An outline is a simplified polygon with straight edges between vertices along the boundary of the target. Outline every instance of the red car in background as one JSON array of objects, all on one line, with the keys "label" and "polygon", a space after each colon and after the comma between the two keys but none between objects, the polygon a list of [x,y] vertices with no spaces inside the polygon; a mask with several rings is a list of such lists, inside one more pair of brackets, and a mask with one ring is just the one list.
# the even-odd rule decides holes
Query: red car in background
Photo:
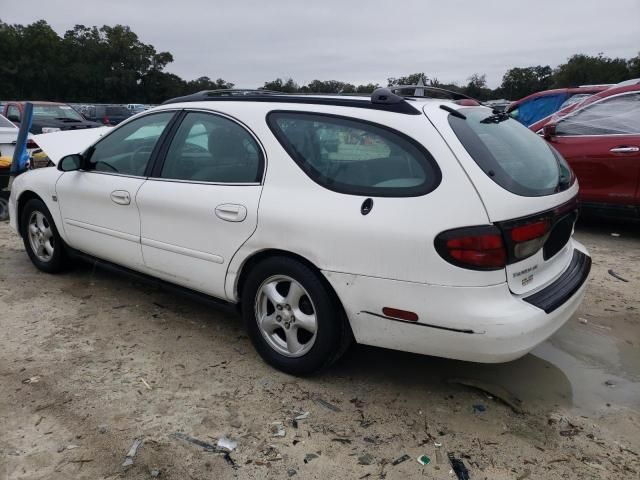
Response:
[{"label": "red car in background", "polygon": [[530,128],[543,136],[568,162],[577,176],[580,186],[579,197],[584,208],[608,215],[640,218],[640,80],[626,82],[590,96],[580,103],[567,107],[551,117],[533,124]]},{"label": "red car in background", "polygon": [[526,126],[529,127],[533,124],[551,116],[556,112],[576,103],[580,102],[591,95],[603,91],[612,86],[608,84],[606,85],[588,85],[571,88],[563,88],[547,90],[534,93],[512,103],[507,107],[506,111],[510,116]]}]

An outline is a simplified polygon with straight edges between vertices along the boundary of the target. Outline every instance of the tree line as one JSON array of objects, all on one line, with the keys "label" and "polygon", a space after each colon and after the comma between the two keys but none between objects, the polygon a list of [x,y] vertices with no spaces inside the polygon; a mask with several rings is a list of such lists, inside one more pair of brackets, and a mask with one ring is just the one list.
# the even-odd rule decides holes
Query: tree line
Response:
[{"label": "tree line", "polygon": [[[205,90],[233,88],[235,84],[220,78],[213,80],[207,75],[193,80],[187,80],[164,70],[174,60],[171,52],[157,52],[153,45],[143,43],[128,26],[119,25],[103,27],[78,25],[59,36],[44,19],[28,25],[8,24],[0,21],[0,99],[53,100],[84,103],[160,103],[166,99]],[[540,90],[589,84],[616,83],[627,79],[640,77],[640,54],[630,59],[575,54],[558,67],[544,66],[514,67],[506,72],[499,87],[493,90],[487,86],[486,75],[474,72],[463,84],[441,82],[437,77],[421,72],[387,79],[387,86],[416,84],[422,78],[428,85],[457,91],[481,100],[496,98],[517,99]],[[293,93],[369,93],[381,85],[374,83],[357,85],[336,80],[317,80],[301,85],[290,78],[278,78],[255,87],[262,89]]]}]

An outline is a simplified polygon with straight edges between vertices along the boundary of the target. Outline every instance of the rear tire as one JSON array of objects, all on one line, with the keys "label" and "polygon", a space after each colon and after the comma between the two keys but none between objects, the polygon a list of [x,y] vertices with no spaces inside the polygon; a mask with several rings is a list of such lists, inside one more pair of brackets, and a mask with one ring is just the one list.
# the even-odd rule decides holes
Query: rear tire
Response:
[{"label": "rear tire", "polygon": [[241,296],[242,312],[249,336],[257,351],[267,363],[284,372],[296,375],[308,374],[327,367],[336,361],[346,350],[352,339],[341,305],[328,284],[319,274],[305,264],[287,257],[271,257],[253,267],[242,289]]},{"label": "rear tire", "polygon": [[65,269],[68,265],[64,242],[59,234],[48,209],[41,199],[32,199],[27,202],[22,212],[20,224],[24,246],[33,264],[40,270],[49,273],[57,273]]}]

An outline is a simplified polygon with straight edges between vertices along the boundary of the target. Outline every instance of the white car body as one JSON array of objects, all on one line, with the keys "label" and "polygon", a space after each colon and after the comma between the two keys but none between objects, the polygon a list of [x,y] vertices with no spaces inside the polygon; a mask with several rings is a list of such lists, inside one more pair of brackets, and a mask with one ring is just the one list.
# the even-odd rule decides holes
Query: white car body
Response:
[{"label": "white car body", "polygon": [[[447,122],[448,113],[440,108],[461,109],[455,102],[439,100],[415,100],[411,103],[424,113],[412,116],[372,109],[309,103],[278,103],[277,96],[271,102],[211,101],[176,103],[159,106],[120,124],[110,134],[137,118],[156,112],[186,110],[216,113],[242,125],[255,139],[266,158],[262,182],[234,184],[179,181],[87,171],[63,172],[52,167],[31,171],[15,179],[10,201],[11,225],[18,231],[18,205],[23,195],[38,195],[47,206],[62,237],[69,246],[86,254],[234,303],[239,302],[238,280],[253,257],[267,252],[283,252],[316,267],[332,287],[345,310],[353,335],[358,343],[470,361],[501,362],[521,357],[550,336],[572,316],[584,295],[586,282],[550,313],[523,300],[547,288],[566,274],[576,251],[588,253],[572,236],[555,256],[545,261],[542,251],[499,270],[481,271],[457,267],[444,260],[434,247],[434,239],[443,231],[469,226],[490,225],[551,210],[576,198],[578,182],[560,193],[529,198],[509,192],[491,179],[471,157]],[[360,214],[365,196],[336,193],[316,183],[292,159],[269,128],[265,117],[275,110],[339,115],[383,125],[413,138],[430,152],[443,174],[439,186],[426,195],[411,197],[373,197],[374,205],[369,215]],[[417,313],[418,322],[399,321],[382,313],[385,306]],[[82,152],[89,144],[85,136],[77,144],[66,142],[66,153]],[[118,191],[130,196],[130,204],[121,205]],[[522,272],[532,272],[524,283]],[[86,131],[97,136],[99,128]]]},{"label": "white car body", "polygon": [[[13,157],[19,129],[11,122],[0,114],[0,156],[7,157]],[[33,140],[34,136],[30,132],[27,136],[28,140]],[[34,148],[28,148],[29,153],[34,150]]]}]

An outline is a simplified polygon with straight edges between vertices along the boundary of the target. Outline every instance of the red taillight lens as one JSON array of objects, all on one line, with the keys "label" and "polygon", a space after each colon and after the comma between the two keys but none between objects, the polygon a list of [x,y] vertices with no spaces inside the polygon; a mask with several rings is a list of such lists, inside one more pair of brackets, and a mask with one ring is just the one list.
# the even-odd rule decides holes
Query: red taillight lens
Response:
[{"label": "red taillight lens", "polygon": [[507,259],[507,254],[501,233],[496,227],[487,226],[471,227],[444,232],[436,238],[436,248],[443,258],[453,264],[467,268],[485,270],[493,270],[505,267]]},{"label": "red taillight lens", "polygon": [[548,232],[549,228],[549,220],[544,220],[533,223],[527,224],[522,226],[514,227],[511,231],[511,237],[514,242],[523,242],[544,236]]},{"label": "red taillight lens", "polygon": [[108,125],[110,124],[109,119],[109,118],[105,116],[103,119],[103,124]]},{"label": "red taillight lens", "polygon": [[39,148],[38,144],[33,140],[31,139],[30,138],[27,142],[26,147],[28,149],[34,149]]}]

